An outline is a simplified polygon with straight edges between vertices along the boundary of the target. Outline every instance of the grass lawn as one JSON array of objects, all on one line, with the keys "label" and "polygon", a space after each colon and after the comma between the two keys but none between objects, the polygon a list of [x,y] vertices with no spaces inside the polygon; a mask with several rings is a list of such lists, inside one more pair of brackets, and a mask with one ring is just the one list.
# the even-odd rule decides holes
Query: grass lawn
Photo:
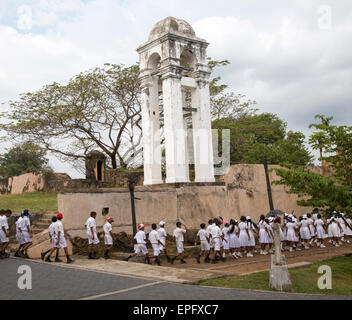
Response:
[{"label": "grass lawn", "polygon": [[[351,255],[318,262],[308,267],[293,269],[289,270],[295,293],[320,294],[343,295],[352,295],[352,257]],[[243,276],[226,277],[204,281],[199,285],[206,286],[212,286],[230,288],[248,289],[265,290],[269,290],[269,271],[265,272],[261,272]],[[330,266],[332,271],[332,290],[320,290],[317,284],[318,280],[322,275],[318,273],[318,268],[323,265]]]},{"label": "grass lawn", "polygon": [[26,193],[19,195],[0,195],[0,209],[11,209],[13,213],[18,214],[23,210],[27,209],[32,212],[57,211],[57,194],[51,193],[43,193],[37,192],[39,193]]}]

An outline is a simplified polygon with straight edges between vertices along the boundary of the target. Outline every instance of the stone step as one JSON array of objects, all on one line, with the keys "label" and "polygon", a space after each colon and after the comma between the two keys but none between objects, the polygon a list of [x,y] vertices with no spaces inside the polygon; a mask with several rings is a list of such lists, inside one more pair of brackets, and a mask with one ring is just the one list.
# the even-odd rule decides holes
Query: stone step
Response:
[{"label": "stone step", "polygon": [[37,227],[35,228],[40,229],[44,230],[49,228],[50,224],[43,222],[38,222],[34,224],[33,223],[33,227]]}]

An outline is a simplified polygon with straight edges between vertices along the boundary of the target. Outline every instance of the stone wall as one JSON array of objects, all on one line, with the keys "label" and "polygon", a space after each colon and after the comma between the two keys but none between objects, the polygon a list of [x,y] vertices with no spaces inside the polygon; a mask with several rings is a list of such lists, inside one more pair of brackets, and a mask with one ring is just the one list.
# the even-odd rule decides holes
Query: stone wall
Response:
[{"label": "stone wall", "polygon": [[[178,184],[142,187],[136,187],[135,196],[140,199],[135,201],[136,209],[137,224],[142,223],[147,225],[149,229],[152,223],[157,223],[162,220],[167,222],[167,231],[172,234],[176,221],[183,221],[190,229],[198,229],[201,223],[206,223],[211,217],[220,216],[228,220],[242,216],[251,216],[254,220],[258,220],[260,215],[268,213],[270,209],[268,200],[265,173],[263,165],[236,165],[231,167],[227,175],[222,177],[223,183],[205,184]],[[63,213],[67,228],[73,236],[85,237],[85,223],[91,211],[96,211],[98,215],[97,221],[98,229],[101,230],[104,223],[102,212],[103,208],[109,208],[109,216],[115,217],[114,233],[123,232],[132,233],[132,226],[130,196],[128,189],[124,188],[116,189],[111,189],[81,190],[66,190],[58,196],[59,211]],[[298,196],[286,193],[286,186],[272,186],[273,198],[275,208],[289,213],[293,212],[299,216],[308,212],[313,208],[298,207],[297,203]],[[270,172],[271,181],[277,179],[275,172]]]}]

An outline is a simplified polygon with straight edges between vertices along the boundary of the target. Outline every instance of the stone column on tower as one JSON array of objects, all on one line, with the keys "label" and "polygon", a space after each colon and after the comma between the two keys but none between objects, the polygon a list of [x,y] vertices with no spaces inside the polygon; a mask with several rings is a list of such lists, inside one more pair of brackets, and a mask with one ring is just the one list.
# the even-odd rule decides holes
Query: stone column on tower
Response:
[{"label": "stone column on tower", "polygon": [[161,165],[160,129],[159,114],[158,83],[158,79],[156,76],[146,75],[141,80],[141,99],[142,119],[143,141],[144,176],[144,185],[162,184]]},{"label": "stone column on tower", "polygon": [[181,74],[177,68],[174,67],[169,69],[162,77],[163,98],[164,118],[165,147],[166,159],[166,183],[189,182],[188,169],[188,163],[186,163],[186,131],[184,126],[183,111],[183,97],[181,85]]}]

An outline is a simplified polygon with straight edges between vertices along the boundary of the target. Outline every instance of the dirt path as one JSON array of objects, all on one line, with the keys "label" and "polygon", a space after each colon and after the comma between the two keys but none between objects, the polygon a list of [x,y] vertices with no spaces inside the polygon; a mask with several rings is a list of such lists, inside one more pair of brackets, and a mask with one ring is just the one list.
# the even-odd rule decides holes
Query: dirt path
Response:
[{"label": "dirt path", "polygon": [[[219,262],[215,265],[207,263],[203,263],[203,258],[201,264],[198,264],[194,258],[187,259],[187,264],[181,265],[177,260],[175,264],[168,267],[198,270],[206,270],[213,271],[230,275],[241,275],[263,271],[269,270],[270,266],[270,255],[264,256],[257,254],[255,254],[253,258],[244,258],[237,260],[228,257],[226,262]],[[312,263],[348,254],[352,254],[352,244],[345,244],[338,248],[330,246],[326,248],[313,248],[306,250],[291,252],[284,252],[288,265],[295,264],[300,264],[304,265],[305,262]]]}]

